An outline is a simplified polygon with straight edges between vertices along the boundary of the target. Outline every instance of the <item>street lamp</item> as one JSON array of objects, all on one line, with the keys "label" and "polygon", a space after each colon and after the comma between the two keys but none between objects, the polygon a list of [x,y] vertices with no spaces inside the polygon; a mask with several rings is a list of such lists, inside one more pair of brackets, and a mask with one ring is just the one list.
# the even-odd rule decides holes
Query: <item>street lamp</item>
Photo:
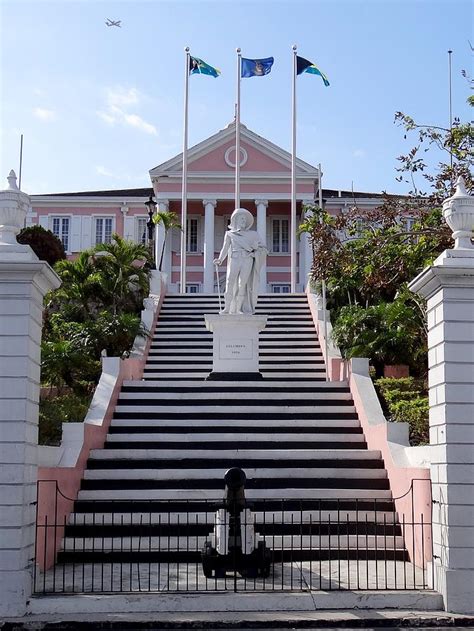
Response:
[{"label": "street lamp", "polygon": [[147,221],[148,237],[149,245],[151,253],[152,263],[153,263],[152,268],[156,269],[155,255],[154,240],[155,224],[153,220],[156,210],[157,205],[153,198],[153,193],[151,193],[148,200],[144,204],[147,209],[149,220]]}]

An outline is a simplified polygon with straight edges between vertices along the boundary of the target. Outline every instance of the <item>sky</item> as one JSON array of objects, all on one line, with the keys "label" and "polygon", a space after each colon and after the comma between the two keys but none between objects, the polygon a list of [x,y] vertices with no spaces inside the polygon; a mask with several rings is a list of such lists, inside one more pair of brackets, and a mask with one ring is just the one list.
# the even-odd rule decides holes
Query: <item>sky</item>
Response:
[{"label": "sky", "polygon": [[[233,120],[236,86],[236,46],[246,58],[275,57],[270,75],[241,80],[241,121],[251,129],[289,152],[291,145],[291,46],[296,43],[300,55],[315,63],[328,77],[331,85],[326,88],[319,77],[305,73],[297,78],[297,156],[311,164],[322,164],[324,187],[355,191],[405,193],[410,186],[395,181],[398,155],[407,153],[417,140],[394,123],[394,113],[401,110],[423,124],[449,126],[449,92],[448,49],[452,50],[452,114],[468,121],[473,110],[466,103],[470,88],[461,71],[472,74],[473,4],[470,0],[235,0],[63,1],[0,0],[0,176],[5,184],[9,170],[19,168],[20,134],[24,135],[22,189],[31,194],[145,187],[150,184],[148,170],[182,152],[184,47],[189,45],[191,54],[222,70],[221,77],[190,76],[189,113],[189,147],[226,127]],[[105,19],[121,20],[122,28],[106,27]]]}]

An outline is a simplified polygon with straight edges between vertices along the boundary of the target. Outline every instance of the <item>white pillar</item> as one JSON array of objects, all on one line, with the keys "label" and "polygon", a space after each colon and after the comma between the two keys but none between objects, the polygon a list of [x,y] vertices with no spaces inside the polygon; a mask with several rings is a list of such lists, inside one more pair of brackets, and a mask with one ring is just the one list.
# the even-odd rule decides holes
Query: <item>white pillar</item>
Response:
[{"label": "white pillar", "polygon": [[[313,256],[312,249],[308,233],[305,232],[300,235],[300,272],[299,279],[302,286],[302,290],[305,291],[307,286],[310,281],[309,276],[312,268]],[[303,222],[305,218],[303,211],[301,217],[301,222]]]},{"label": "white pillar", "polygon": [[[266,228],[267,224],[267,216],[266,211],[268,204],[268,200],[264,199],[257,199],[255,202],[257,209],[257,232],[265,245],[267,242],[267,232]],[[267,269],[266,263],[261,267],[260,278],[260,289],[259,293],[267,293]]]},{"label": "white pillar", "polygon": [[204,262],[203,285],[203,293],[210,294],[214,293],[214,267],[213,263],[214,255],[214,218],[215,208],[217,204],[216,200],[204,199],[203,204],[205,209],[204,230]]},{"label": "white pillar", "polygon": [[40,370],[40,347],[42,326],[43,298],[46,292],[59,286],[60,280],[47,263],[38,260],[30,247],[16,243],[16,235],[23,226],[30,203],[29,197],[17,189],[15,173],[10,171],[9,188],[0,192],[0,617],[24,615],[32,587],[32,575],[34,560],[36,486],[37,476],[37,437]]},{"label": "white pillar", "polygon": [[[155,242],[155,257],[157,268],[159,265],[165,235],[165,231],[162,223],[156,225]],[[162,271],[168,274],[168,282],[171,282],[171,243],[172,237],[171,232],[168,232],[163,260]],[[169,200],[165,200],[159,200],[157,204],[159,212],[169,212]]]},{"label": "white pillar", "polygon": [[446,610],[459,613],[474,613],[474,248],[471,243],[474,220],[474,198],[466,195],[462,181],[458,181],[456,194],[443,204],[444,215],[455,239],[455,249],[445,251],[434,263],[410,283],[410,289],[421,294],[427,299],[428,326],[431,469],[433,493],[433,531],[435,587],[443,596]]}]

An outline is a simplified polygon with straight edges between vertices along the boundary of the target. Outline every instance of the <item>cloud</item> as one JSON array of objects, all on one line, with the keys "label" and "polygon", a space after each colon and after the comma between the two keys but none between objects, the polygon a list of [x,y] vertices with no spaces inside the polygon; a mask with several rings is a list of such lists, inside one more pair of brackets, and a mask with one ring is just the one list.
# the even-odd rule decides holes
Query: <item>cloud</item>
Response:
[{"label": "cloud", "polygon": [[127,107],[131,105],[138,105],[142,98],[142,96],[136,88],[125,88],[121,86],[114,88],[108,88],[106,91],[106,96],[109,106]]},{"label": "cloud", "polygon": [[37,107],[33,111],[34,116],[44,121],[52,121],[56,119],[56,115],[55,111],[47,109]]},{"label": "cloud", "polygon": [[120,124],[132,127],[151,135],[158,135],[156,127],[152,124],[146,121],[138,114],[128,111],[129,107],[139,105],[143,99],[143,95],[135,88],[126,88],[120,87],[106,89],[106,100],[107,106],[105,110],[97,111],[97,116],[110,125]]},{"label": "cloud", "polygon": [[99,165],[95,167],[95,169],[97,174],[108,177],[111,177],[115,179],[120,179],[120,176],[118,176],[111,171],[105,167],[101,165]]},{"label": "cloud", "polygon": [[353,157],[358,158],[362,158],[366,157],[366,151],[362,149],[357,149],[353,151]]}]

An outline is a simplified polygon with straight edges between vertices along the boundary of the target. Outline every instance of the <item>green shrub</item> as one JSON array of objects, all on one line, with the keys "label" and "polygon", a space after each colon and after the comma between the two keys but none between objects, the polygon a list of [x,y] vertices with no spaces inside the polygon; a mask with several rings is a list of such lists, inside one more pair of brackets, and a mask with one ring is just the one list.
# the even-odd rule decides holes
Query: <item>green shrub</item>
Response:
[{"label": "green shrub", "polygon": [[413,446],[429,443],[429,405],[423,382],[412,377],[407,378],[381,378],[375,381],[375,385],[381,399],[381,403],[389,421],[398,422],[405,422],[409,424],[410,442]]},{"label": "green shrub", "polygon": [[405,422],[409,424],[410,432],[410,443],[413,445],[429,444],[429,406],[428,397],[418,397],[412,400],[401,400],[395,403],[390,406],[393,420],[397,422]]},{"label": "green shrub", "polygon": [[82,422],[87,414],[91,399],[90,395],[84,396],[80,396],[70,393],[50,399],[44,399],[40,401],[39,410],[39,432],[38,441],[40,445],[59,445],[61,441],[63,422]]},{"label": "green shrub", "polygon": [[50,231],[38,225],[34,225],[22,229],[17,237],[18,243],[30,246],[39,259],[47,262],[52,266],[58,261],[66,258],[65,251],[61,240]]}]

